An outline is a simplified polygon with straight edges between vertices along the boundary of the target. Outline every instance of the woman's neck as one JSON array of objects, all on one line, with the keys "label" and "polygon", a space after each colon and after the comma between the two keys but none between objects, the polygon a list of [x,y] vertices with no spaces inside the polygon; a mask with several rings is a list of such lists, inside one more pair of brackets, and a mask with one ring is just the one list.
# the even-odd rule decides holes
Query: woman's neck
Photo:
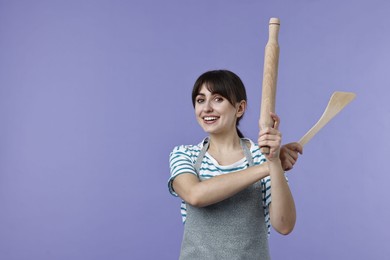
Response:
[{"label": "woman's neck", "polygon": [[208,152],[220,165],[230,165],[240,160],[245,156],[240,142],[240,138],[235,131],[234,134],[228,135],[210,135],[210,144]]},{"label": "woman's neck", "polygon": [[210,135],[209,140],[210,140],[210,144],[209,149],[216,152],[220,153],[224,153],[232,151],[241,150],[240,138],[237,133],[238,132],[231,132],[231,133],[223,135],[220,134],[216,135]]}]

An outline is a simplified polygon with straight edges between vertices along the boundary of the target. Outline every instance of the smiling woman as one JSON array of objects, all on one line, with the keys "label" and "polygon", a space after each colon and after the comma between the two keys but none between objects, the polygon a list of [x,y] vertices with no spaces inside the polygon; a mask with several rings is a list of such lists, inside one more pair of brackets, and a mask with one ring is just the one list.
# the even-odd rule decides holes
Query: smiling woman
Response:
[{"label": "smiling woman", "polygon": [[[175,147],[170,156],[171,177],[168,182],[169,191],[182,199],[181,212],[185,224],[180,259],[269,259],[268,236],[271,224],[280,234],[287,234],[291,232],[295,224],[296,215],[294,201],[285,177],[282,165],[286,165],[280,158],[291,164],[295,163],[302,148],[298,143],[291,143],[281,148],[281,134],[278,129],[280,120],[276,114],[269,114],[275,122],[274,127],[261,130],[256,144],[251,140],[244,137],[237,127],[245,112],[247,101],[245,88],[240,78],[232,72],[225,70],[204,72],[196,81],[192,93],[192,100],[197,121],[209,136],[197,145],[183,145]],[[265,155],[260,152],[259,146],[265,145],[270,147],[270,155]]]},{"label": "smiling woman", "polygon": [[[247,99],[245,88],[240,78],[230,71],[209,71],[211,72],[204,73],[195,83],[192,94],[192,100],[197,118],[199,123],[208,134],[209,132],[204,128],[204,123],[209,124],[214,124],[220,117],[217,113],[232,113],[232,115],[223,116],[221,121],[231,120],[230,121],[234,120],[237,127],[238,125],[245,111]],[[242,133],[236,128],[239,137],[244,137]],[[221,127],[221,130],[231,128],[231,126],[225,128]]]}]

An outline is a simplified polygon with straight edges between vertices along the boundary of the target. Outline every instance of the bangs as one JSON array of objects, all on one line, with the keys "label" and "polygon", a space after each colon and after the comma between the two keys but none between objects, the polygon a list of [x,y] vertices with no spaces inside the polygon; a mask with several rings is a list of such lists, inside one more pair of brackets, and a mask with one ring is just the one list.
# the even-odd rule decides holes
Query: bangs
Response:
[{"label": "bangs", "polygon": [[218,94],[225,98],[233,105],[238,102],[237,99],[237,93],[235,93],[235,88],[227,78],[221,77],[218,74],[214,73],[208,73],[199,78],[195,84],[193,89],[192,96],[192,100],[194,107],[195,105],[195,101],[196,97],[200,92],[202,86],[205,86],[209,92],[210,91],[213,94]]},{"label": "bangs", "polygon": [[[231,104],[236,103],[231,100],[232,93],[228,93],[228,88],[220,83],[221,82],[206,82],[203,84],[207,89],[207,90],[211,92],[212,94],[216,94],[220,95],[228,100]],[[200,89],[199,90],[200,92]]]}]

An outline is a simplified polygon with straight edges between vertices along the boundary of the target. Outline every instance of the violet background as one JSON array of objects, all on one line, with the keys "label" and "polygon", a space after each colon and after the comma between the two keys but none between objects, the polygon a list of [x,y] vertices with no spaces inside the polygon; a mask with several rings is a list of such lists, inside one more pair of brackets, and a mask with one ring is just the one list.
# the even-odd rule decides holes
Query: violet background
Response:
[{"label": "violet background", "polygon": [[190,93],[195,79],[204,71],[223,68],[236,72],[246,84],[250,105],[240,128],[249,137],[256,139],[260,100],[264,50],[268,35],[268,21],[270,17],[279,17],[282,22],[279,41],[281,47],[276,108],[282,120],[281,128],[285,143],[298,140],[320,117],[333,91],[353,91],[358,98],[350,104],[309,143],[294,170],[289,173],[289,180],[296,202],[298,217],[296,227],[291,235],[284,237],[273,231],[269,240],[273,259],[390,259],[389,205],[389,134],[390,2],[384,0],[324,1],[197,0],[67,1],[0,1],[0,260],[40,259],[94,259],[178,259],[183,229],[179,211],[179,200],[169,195],[167,188],[169,173],[168,156],[174,145],[198,143],[205,135],[194,119]]}]

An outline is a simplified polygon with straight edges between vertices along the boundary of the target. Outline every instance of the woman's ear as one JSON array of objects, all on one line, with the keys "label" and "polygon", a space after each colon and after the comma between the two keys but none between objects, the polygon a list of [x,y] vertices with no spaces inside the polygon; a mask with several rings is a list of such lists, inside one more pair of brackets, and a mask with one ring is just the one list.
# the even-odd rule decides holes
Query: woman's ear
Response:
[{"label": "woman's ear", "polygon": [[236,115],[238,119],[239,118],[242,117],[245,112],[247,103],[245,102],[247,101],[243,100],[238,103],[237,104],[236,109],[237,107],[237,111]]}]

